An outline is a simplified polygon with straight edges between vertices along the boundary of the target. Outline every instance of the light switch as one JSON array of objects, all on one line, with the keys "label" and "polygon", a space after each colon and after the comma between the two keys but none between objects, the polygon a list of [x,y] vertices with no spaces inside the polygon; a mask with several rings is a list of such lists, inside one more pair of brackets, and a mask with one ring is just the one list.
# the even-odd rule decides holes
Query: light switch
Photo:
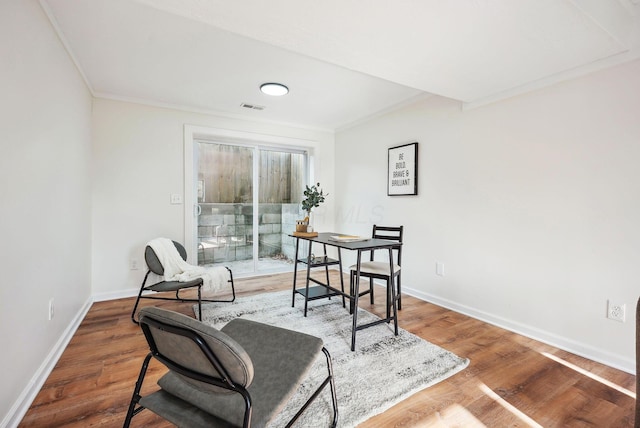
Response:
[{"label": "light switch", "polygon": [[439,276],[444,276],[444,264],[439,262],[436,262],[436,274]]},{"label": "light switch", "polygon": [[172,204],[182,204],[182,196],[179,194],[171,194],[171,199],[170,197],[171,203]]}]

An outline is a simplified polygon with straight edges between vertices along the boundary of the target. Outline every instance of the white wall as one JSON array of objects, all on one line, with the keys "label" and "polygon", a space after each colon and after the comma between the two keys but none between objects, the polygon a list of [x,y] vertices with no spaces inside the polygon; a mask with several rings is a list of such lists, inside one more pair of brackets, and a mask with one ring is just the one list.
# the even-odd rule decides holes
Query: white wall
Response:
[{"label": "white wall", "polygon": [[[0,158],[0,230],[2,235],[0,302],[0,333],[4,346],[0,356],[0,426],[17,423],[21,414],[39,389],[37,375],[47,371],[45,365],[56,359],[51,354],[61,347],[70,332],[69,328],[90,301],[90,231],[90,178],[89,174],[91,97],[80,76],[62,46],[37,1],[0,1],[0,143],[2,147]],[[54,299],[55,311],[53,320],[48,321],[48,301]]]},{"label": "white wall", "polygon": [[[144,267],[143,253],[145,244],[153,238],[163,236],[185,243],[184,222],[184,205],[170,205],[170,194],[184,194],[184,130],[186,124],[198,128],[214,128],[255,134],[257,138],[267,136],[293,138],[313,151],[315,175],[327,191],[334,194],[334,141],[333,133],[306,130],[263,123],[237,120],[97,98],[94,102],[93,117],[93,251],[92,279],[94,298],[105,299],[127,295],[139,289],[145,270],[129,271],[129,260],[136,257]],[[328,226],[332,225],[333,203],[327,202],[323,220]]]},{"label": "white wall", "polygon": [[[371,223],[406,225],[403,271],[403,284],[416,295],[543,340],[634,373],[635,304],[640,292],[640,166],[640,60],[626,65],[480,108],[462,112],[460,104],[437,96],[336,135],[336,169],[341,184],[336,221],[341,232],[369,234]],[[419,196],[408,197],[386,197],[387,147],[419,141]],[[626,324],[605,319],[607,299],[626,304]],[[435,262],[444,263],[445,276],[435,276]]]}]

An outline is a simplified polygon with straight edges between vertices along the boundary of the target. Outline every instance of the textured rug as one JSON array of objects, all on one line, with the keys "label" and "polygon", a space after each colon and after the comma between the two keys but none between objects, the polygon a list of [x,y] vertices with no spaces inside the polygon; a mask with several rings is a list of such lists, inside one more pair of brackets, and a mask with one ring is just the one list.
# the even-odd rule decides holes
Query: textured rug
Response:
[{"label": "textured rug", "polygon": [[[303,316],[304,301],[301,295],[296,295],[296,307],[291,308],[291,291],[265,293],[238,299],[233,303],[215,303],[203,304],[203,322],[219,329],[234,318],[240,317],[303,332],[322,338],[332,357],[338,403],[338,427],[353,427],[375,415],[381,413],[413,394],[445,379],[464,369],[469,362],[402,329],[396,337],[393,333],[393,324],[382,324],[356,332],[356,351],[350,351],[352,318],[337,298],[310,301],[307,318]],[[308,380],[303,384],[289,404],[273,423],[272,427],[282,427],[306,401],[314,385],[318,385],[326,374],[326,362],[324,358],[319,358]],[[327,387],[318,399],[310,406],[296,423],[297,427],[328,427],[332,416],[330,396]],[[376,315],[359,308],[358,325],[379,319]],[[402,310],[398,318],[402,326]]]}]

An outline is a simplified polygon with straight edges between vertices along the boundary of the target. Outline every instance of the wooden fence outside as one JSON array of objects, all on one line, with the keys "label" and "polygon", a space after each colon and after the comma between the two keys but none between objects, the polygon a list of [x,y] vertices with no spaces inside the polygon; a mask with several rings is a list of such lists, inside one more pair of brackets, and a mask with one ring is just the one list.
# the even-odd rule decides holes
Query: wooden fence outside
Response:
[{"label": "wooden fence outside", "polygon": [[[199,153],[199,169],[198,178],[200,187],[198,201],[208,203],[251,203],[253,198],[253,150],[245,147],[207,143],[201,143]],[[259,203],[301,203],[305,182],[304,166],[305,158],[304,154],[259,150],[259,156],[260,186],[258,195]]]}]

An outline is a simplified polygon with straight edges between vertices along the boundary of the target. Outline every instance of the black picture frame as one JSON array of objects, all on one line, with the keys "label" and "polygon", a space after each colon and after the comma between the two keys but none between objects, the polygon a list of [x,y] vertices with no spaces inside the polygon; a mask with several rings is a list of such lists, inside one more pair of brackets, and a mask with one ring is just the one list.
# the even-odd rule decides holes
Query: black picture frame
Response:
[{"label": "black picture frame", "polygon": [[388,173],[387,192],[388,196],[397,196],[418,195],[418,142],[388,148]]}]

